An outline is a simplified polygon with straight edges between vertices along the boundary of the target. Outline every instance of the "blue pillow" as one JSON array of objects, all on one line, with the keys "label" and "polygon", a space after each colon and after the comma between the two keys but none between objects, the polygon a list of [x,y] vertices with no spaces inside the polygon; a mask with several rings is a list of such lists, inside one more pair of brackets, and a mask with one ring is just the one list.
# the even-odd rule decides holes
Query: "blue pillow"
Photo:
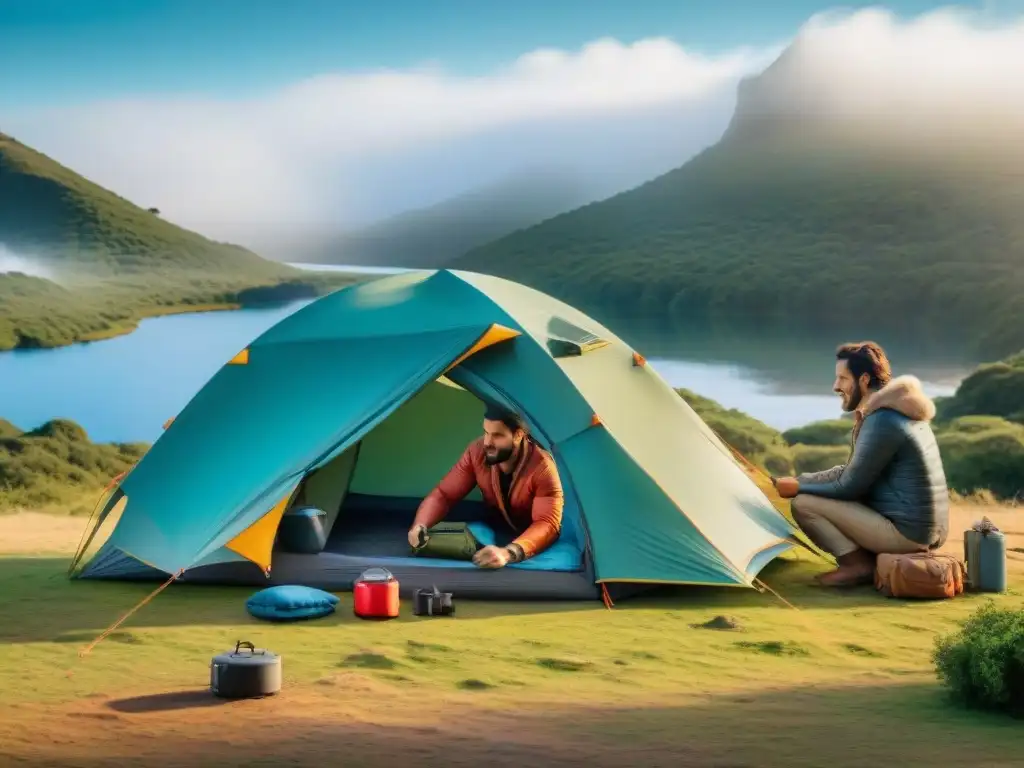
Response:
[{"label": "blue pillow", "polygon": [[292,621],[323,617],[333,612],[339,601],[337,596],[319,589],[297,585],[280,585],[261,590],[250,597],[246,603],[247,610],[253,617],[273,621]]}]

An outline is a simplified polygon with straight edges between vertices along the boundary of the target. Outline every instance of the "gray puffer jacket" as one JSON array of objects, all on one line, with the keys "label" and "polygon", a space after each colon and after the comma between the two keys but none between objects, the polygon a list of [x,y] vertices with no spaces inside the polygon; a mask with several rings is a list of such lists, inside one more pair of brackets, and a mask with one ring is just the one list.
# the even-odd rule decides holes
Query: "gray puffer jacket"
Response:
[{"label": "gray puffer jacket", "polygon": [[853,429],[852,452],[848,463],[821,472],[803,474],[798,477],[800,493],[863,503],[888,518],[906,538],[934,549],[945,543],[948,532],[949,495],[940,453],[930,422],[935,414],[935,406],[922,390],[919,380],[912,376],[901,376],[894,379],[866,399]]}]

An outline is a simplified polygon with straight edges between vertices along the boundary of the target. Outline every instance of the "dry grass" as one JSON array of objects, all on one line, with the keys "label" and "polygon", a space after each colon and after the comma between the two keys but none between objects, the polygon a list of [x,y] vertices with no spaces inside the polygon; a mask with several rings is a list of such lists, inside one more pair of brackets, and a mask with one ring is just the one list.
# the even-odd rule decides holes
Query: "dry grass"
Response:
[{"label": "dry grass", "polygon": [[0,556],[54,553],[58,554],[73,553],[88,520],[80,517],[64,516],[35,511],[24,511],[0,516]]},{"label": "dry grass", "polygon": [[[62,570],[80,535],[80,519],[33,514],[0,517],[0,692],[0,755],[50,765],[122,765],[132,759],[152,766],[345,764],[350,765],[718,765],[857,766],[883,760],[941,761],[945,766],[1016,765],[1024,742],[1019,724],[951,709],[935,681],[929,658],[932,642],[988,599],[1016,606],[1024,580],[1024,555],[1010,552],[1011,594],[992,597],[973,595],[942,603],[887,601],[868,589],[836,594],[806,585],[820,565],[798,557],[776,562],[762,576],[799,610],[752,590],[682,589],[619,604],[612,612],[599,605],[461,602],[455,619],[422,619],[408,615],[384,624],[354,619],[345,594],[338,614],[316,622],[286,626],[255,622],[244,613],[243,600],[253,590],[180,585],[161,594],[82,661],[76,655],[102,628],[152,589],[152,585],[66,581]],[[222,703],[205,693],[210,657],[244,638],[283,654],[286,690],[270,700]],[[1024,527],[1013,509],[966,505],[955,508],[953,530],[959,533],[983,512],[1010,534],[1010,548],[1024,548]],[[955,534],[946,547],[957,552],[963,542]],[[731,625],[728,631],[700,627],[706,623]]]}]

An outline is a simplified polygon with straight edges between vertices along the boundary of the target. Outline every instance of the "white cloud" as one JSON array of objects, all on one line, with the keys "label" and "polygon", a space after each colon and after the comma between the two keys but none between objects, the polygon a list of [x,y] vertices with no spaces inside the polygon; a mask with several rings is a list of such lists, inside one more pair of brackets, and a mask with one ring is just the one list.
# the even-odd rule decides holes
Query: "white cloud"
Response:
[{"label": "white cloud", "polygon": [[974,12],[948,7],[903,21],[885,9],[869,9],[852,14],[824,13],[809,20],[784,58],[772,88],[765,88],[758,108],[771,112],[812,112],[854,117],[860,116],[968,120],[978,122],[980,115],[1024,117],[1024,15],[997,21],[991,12]]},{"label": "white cloud", "polygon": [[[414,70],[327,74],[243,101],[185,95],[130,99],[7,114],[4,129],[145,207],[157,206],[167,218],[210,235],[256,245],[276,229],[336,227],[442,199],[527,165],[565,163],[629,185],[679,164],[719,135],[729,119],[737,80],[767,67],[781,48],[736,50],[717,55],[698,55],[666,39],[648,39],[629,45],[602,39],[573,52],[546,50],[530,52],[499,71],[471,77],[429,67]],[[989,15],[944,10],[904,22],[877,8],[846,15],[826,14],[809,20],[776,81],[762,90],[758,108],[773,111],[821,110],[847,114],[924,112],[954,116],[1024,107],[1024,22],[994,24]]]},{"label": "white cloud", "polygon": [[[474,184],[488,180],[480,167],[463,168],[455,141],[501,133],[510,144],[494,146],[491,165],[499,166],[504,150],[514,150],[516,128],[536,133],[539,126],[577,120],[580,133],[601,132],[605,123],[622,130],[615,120],[632,114],[640,121],[659,107],[697,105],[733,90],[738,78],[766,64],[772,54],[743,49],[716,56],[698,56],[665,39],[647,39],[628,46],[613,40],[598,40],[575,52],[541,50],[526,54],[501,71],[473,77],[450,74],[437,69],[326,74],[253,99],[233,101],[194,97],[128,99],[10,115],[5,122],[21,139],[144,206],[158,206],[166,217],[216,236],[240,238],[253,228],[268,224],[312,225],[349,214],[374,183],[373,163],[388,164],[394,155],[422,155],[435,146],[450,155],[450,173]],[[672,148],[679,162],[698,148],[685,140],[686,125],[666,126],[661,141]],[[613,142],[602,147],[604,153],[621,147]]]}]

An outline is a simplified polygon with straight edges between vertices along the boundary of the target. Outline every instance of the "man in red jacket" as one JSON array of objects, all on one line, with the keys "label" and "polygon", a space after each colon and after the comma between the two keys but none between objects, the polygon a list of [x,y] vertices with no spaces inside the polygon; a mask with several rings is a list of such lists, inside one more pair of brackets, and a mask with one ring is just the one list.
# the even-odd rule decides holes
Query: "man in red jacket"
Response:
[{"label": "man in red jacket", "polygon": [[421,533],[443,520],[453,505],[462,499],[475,487],[479,487],[486,505],[497,512],[515,537],[508,546],[485,546],[474,555],[473,563],[482,568],[501,568],[508,564],[522,561],[543,551],[558,539],[560,531],[564,497],[559,475],[553,458],[530,438],[523,420],[518,415],[490,406],[485,414],[482,437],[472,442],[452,469],[420,504],[408,536],[410,547],[418,546]]}]

